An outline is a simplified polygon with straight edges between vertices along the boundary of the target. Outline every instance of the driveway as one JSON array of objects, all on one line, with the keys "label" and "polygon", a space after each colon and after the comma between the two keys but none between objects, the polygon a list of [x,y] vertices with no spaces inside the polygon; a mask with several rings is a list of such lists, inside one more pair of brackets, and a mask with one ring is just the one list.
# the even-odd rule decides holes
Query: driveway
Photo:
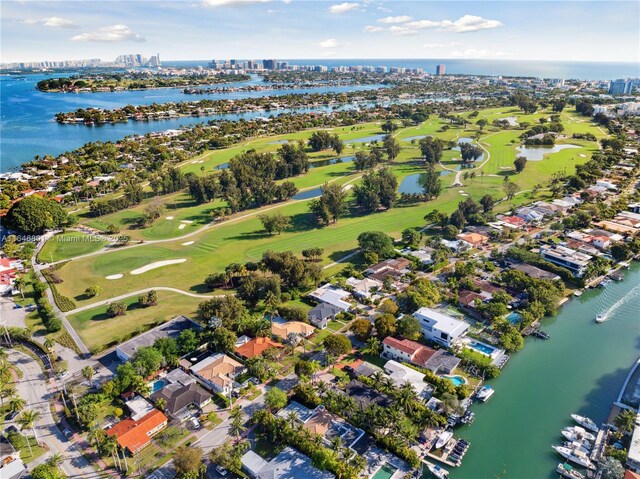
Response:
[{"label": "driveway", "polygon": [[[70,477],[77,478],[99,478],[103,476],[90,465],[73,442],[67,440],[57,426],[49,406],[49,400],[52,394],[48,387],[46,379],[38,363],[29,356],[16,350],[8,349],[8,359],[11,364],[19,368],[24,376],[14,384],[19,394],[27,403],[26,409],[34,410],[41,413],[40,419],[36,422],[36,431],[39,441],[46,443],[49,448],[49,452],[45,454],[40,462],[44,461],[55,453],[60,453],[65,459],[61,466],[62,470]],[[5,427],[16,423],[12,421],[5,423]],[[33,434],[30,430],[26,434]]]}]

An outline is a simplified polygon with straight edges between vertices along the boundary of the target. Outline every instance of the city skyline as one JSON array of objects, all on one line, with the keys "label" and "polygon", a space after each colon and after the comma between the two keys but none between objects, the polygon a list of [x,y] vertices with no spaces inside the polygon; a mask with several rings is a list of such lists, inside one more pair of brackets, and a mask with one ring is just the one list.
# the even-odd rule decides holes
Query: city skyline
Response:
[{"label": "city skyline", "polygon": [[2,61],[6,63],[97,58],[109,61],[126,52],[161,53],[165,60],[201,60],[213,58],[354,59],[390,58],[471,59],[637,62],[640,55],[636,20],[640,11],[638,3],[629,1],[580,3],[581,9],[575,9],[576,2],[406,2],[353,1],[205,0],[170,2],[39,2],[26,0],[2,2]]}]

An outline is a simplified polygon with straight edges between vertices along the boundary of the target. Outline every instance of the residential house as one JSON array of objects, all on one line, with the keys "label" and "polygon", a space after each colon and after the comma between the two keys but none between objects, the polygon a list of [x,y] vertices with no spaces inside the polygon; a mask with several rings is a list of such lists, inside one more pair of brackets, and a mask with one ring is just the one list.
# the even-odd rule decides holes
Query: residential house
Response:
[{"label": "residential house", "polygon": [[236,354],[245,359],[250,359],[261,355],[265,351],[270,348],[283,348],[283,345],[267,337],[258,337],[249,340],[243,344],[236,347]]},{"label": "residential house", "polygon": [[382,342],[383,347],[382,356],[393,360],[411,363],[424,368],[429,358],[437,351],[418,342],[406,339],[401,340],[388,336]]},{"label": "residential house", "polygon": [[19,451],[16,451],[10,442],[4,435],[0,435],[0,478],[5,479],[17,479],[26,476],[27,471],[26,466],[22,460]]},{"label": "residential house", "polygon": [[540,279],[549,280],[553,281],[560,280],[560,276],[556,274],[539,268],[535,266],[524,263],[510,263],[509,266],[512,270],[513,269],[520,271],[524,273],[528,276],[535,279]]},{"label": "residential house", "polygon": [[164,411],[174,418],[186,418],[185,412],[189,406],[193,406],[200,409],[210,403],[212,399],[212,394],[195,382],[185,385],[178,383],[171,383],[151,395],[151,399],[157,404],[160,399],[165,402]]},{"label": "residential house", "polygon": [[526,220],[522,217],[514,215],[509,215],[507,216],[498,216],[498,219],[506,226],[510,228],[517,229],[523,229],[526,225]]},{"label": "residential house", "polygon": [[469,328],[469,324],[464,321],[459,320],[429,308],[422,307],[412,315],[420,321],[424,336],[428,339],[448,347],[450,347],[460,339],[465,336]]},{"label": "residential house", "polygon": [[541,222],[544,218],[543,214],[534,209],[530,207],[523,207],[516,210],[516,216],[517,216],[523,219],[528,223],[537,223]]},{"label": "residential house", "polygon": [[393,382],[397,387],[401,387],[406,383],[410,384],[419,396],[425,398],[430,397],[434,390],[432,386],[424,381],[425,375],[417,371],[394,360],[390,360],[385,364],[384,369]]},{"label": "residential house", "polygon": [[297,334],[305,338],[309,337],[315,332],[316,328],[309,324],[297,321],[281,321],[274,319],[272,322],[272,326],[271,331],[273,335],[279,337],[284,340],[288,339],[289,334]]},{"label": "residential house", "polygon": [[478,233],[469,232],[465,233],[461,233],[456,236],[458,239],[463,241],[467,243],[473,247],[480,247],[487,244],[489,241],[489,237]]},{"label": "residential house", "polygon": [[119,359],[123,361],[128,361],[135,353],[139,349],[145,347],[152,346],[157,339],[170,337],[176,339],[183,330],[190,329],[201,330],[202,328],[199,324],[184,316],[180,316],[137,336],[132,339],[121,344],[116,349],[116,353]]},{"label": "residential house", "polygon": [[452,251],[456,253],[465,251],[469,249],[470,244],[465,242],[461,240],[448,240],[443,238],[440,241],[441,244]]},{"label": "residential house", "polygon": [[411,261],[405,258],[397,258],[385,260],[374,265],[365,270],[365,274],[369,277],[382,282],[389,276],[395,279],[399,279],[400,278],[410,271]]},{"label": "residential house", "polygon": [[313,466],[311,459],[289,446],[284,449],[275,457],[268,462],[260,456],[251,450],[246,452],[241,459],[242,465],[242,469],[251,479],[297,479],[301,478],[310,479],[334,479],[335,475],[327,471],[320,470]]},{"label": "residential house", "polygon": [[351,308],[351,304],[343,299],[350,297],[351,293],[340,288],[338,288],[330,284],[325,284],[308,295],[312,299],[321,303],[328,304],[336,307],[343,311],[347,311]]},{"label": "residential house", "polygon": [[126,401],[125,405],[130,412],[130,417],[135,421],[139,420],[154,410],[154,406],[148,401],[139,395],[137,395],[132,398]]},{"label": "residential house", "polygon": [[484,302],[485,298],[481,295],[475,292],[466,290],[461,290],[458,294],[458,305],[462,308],[466,310],[475,314],[477,301]]},{"label": "residential house", "polygon": [[421,264],[428,265],[432,264],[434,262],[433,259],[434,250],[428,247],[424,247],[416,250],[414,250],[407,248],[401,251],[403,254],[411,256],[417,259]]},{"label": "residential house", "polygon": [[307,313],[310,323],[319,329],[325,329],[328,325],[329,321],[335,319],[336,315],[342,313],[341,309],[333,305],[325,303],[320,303],[313,308]]},{"label": "residential house", "polygon": [[153,435],[154,435],[166,427],[168,422],[167,417],[160,411],[155,409],[137,421],[130,418],[125,419],[116,424],[105,431],[107,435],[116,437],[118,444],[124,449],[128,450],[131,454],[135,454],[149,444]]},{"label": "residential house", "polygon": [[542,258],[550,262],[569,269],[576,277],[582,277],[592,258],[590,255],[559,245],[544,245],[540,247],[540,254]]},{"label": "residential house", "polygon": [[352,295],[358,298],[371,299],[375,292],[379,291],[383,287],[383,283],[375,279],[371,278],[358,279],[353,277],[351,277],[346,280],[346,285],[352,288]]},{"label": "residential house", "polygon": [[430,370],[435,374],[451,374],[457,368],[461,361],[461,359],[448,351],[441,349],[433,354],[426,363],[425,367]]},{"label": "residential house", "polygon": [[227,396],[232,391],[235,377],[245,371],[245,366],[225,354],[218,353],[207,357],[190,367],[191,373],[206,386]]}]

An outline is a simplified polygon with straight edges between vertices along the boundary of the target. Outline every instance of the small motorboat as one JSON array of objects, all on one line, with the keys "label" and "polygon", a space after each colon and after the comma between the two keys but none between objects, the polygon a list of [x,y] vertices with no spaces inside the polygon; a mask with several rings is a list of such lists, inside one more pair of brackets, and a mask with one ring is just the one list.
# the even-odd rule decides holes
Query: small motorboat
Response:
[{"label": "small motorboat", "polygon": [[555,471],[561,476],[568,479],[584,479],[585,475],[577,471],[570,464],[566,463],[559,463]]},{"label": "small motorboat", "polygon": [[590,447],[586,447],[580,442],[576,441],[570,442],[572,441],[565,441],[563,444],[564,447],[570,448],[574,450],[580,451],[588,455],[590,454]]},{"label": "small motorboat", "polygon": [[567,440],[572,441],[580,440],[589,441],[595,441],[596,437],[592,434],[587,431],[583,427],[577,426],[571,426],[564,428],[561,432],[562,434]]},{"label": "small motorboat", "polygon": [[571,414],[571,418],[578,424],[584,428],[593,432],[598,433],[599,429],[593,420],[587,417],[576,414]]},{"label": "small motorboat", "polygon": [[599,313],[595,318],[595,322],[598,323],[598,324],[603,322],[606,318],[606,314],[604,313]]},{"label": "small motorboat", "polygon": [[444,479],[448,478],[448,471],[438,465],[434,464],[430,464],[429,463],[428,468],[432,475],[439,479]]},{"label": "small motorboat", "polygon": [[495,391],[489,386],[484,386],[476,393],[476,398],[481,401],[484,402],[491,398]]}]

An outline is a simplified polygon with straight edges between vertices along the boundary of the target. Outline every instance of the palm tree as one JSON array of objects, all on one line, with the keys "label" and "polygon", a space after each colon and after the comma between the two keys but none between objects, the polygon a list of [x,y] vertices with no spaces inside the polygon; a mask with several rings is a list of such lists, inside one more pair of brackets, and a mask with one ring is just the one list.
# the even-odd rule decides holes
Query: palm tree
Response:
[{"label": "palm tree", "polygon": [[0,387],[0,403],[3,407],[4,405],[4,399],[7,398],[13,397],[16,393],[16,389],[13,387],[9,386],[5,384],[1,384]]},{"label": "palm tree", "polygon": [[156,400],[156,407],[162,411],[164,411],[167,403],[166,399],[165,399],[161,397]]},{"label": "palm tree", "polygon": [[64,461],[64,457],[61,453],[55,453],[48,459],[47,463],[49,466],[55,468],[59,468],[63,461]]},{"label": "palm tree", "polygon": [[395,399],[396,402],[407,415],[414,409],[417,398],[416,393],[413,387],[410,383],[404,383],[399,389],[397,395]]},{"label": "palm tree", "polygon": [[26,406],[26,402],[23,398],[16,396],[17,397],[12,397],[9,402],[9,407],[10,411],[14,412],[18,412],[22,411],[25,407]]},{"label": "palm tree", "polygon": [[44,345],[46,349],[50,352],[53,350],[55,343],[51,338],[47,337],[45,340]]},{"label": "palm tree", "polygon": [[91,381],[95,373],[95,371],[92,366],[86,365],[81,371],[83,377],[89,381],[89,386],[92,387],[92,385]]},{"label": "palm tree", "polygon": [[0,363],[4,363],[6,360],[8,356],[8,355],[5,348],[4,347],[0,347]]},{"label": "palm tree", "polygon": [[379,340],[375,336],[371,336],[366,342],[365,347],[363,351],[374,356],[378,356],[382,350],[382,346]]},{"label": "palm tree", "polygon": [[118,444],[115,436],[107,436],[102,444],[103,450],[111,455],[114,462],[114,466],[118,466],[118,469],[123,470],[120,462],[120,458],[118,454]]},{"label": "palm tree", "polygon": [[630,410],[624,410],[617,415],[614,419],[614,424],[622,433],[630,432],[633,430],[637,415],[636,411]]},{"label": "palm tree", "polygon": [[22,299],[24,300],[24,291],[26,284],[24,278],[20,277],[14,279],[14,286],[21,294]]},{"label": "palm tree", "polygon": [[379,389],[381,385],[384,378],[383,372],[379,371],[375,371],[371,376],[372,381],[373,379],[374,387],[378,389]]},{"label": "palm tree", "polygon": [[100,447],[101,443],[105,438],[107,436],[105,431],[102,429],[98,427],[97,427],[88,432],[88,437],[87,435],[89,442],[94,441],[96,444],[96,448]]},{"label": "palm tree", "polygon": [[[40,417],[40,412],[32,410],[28,410],[23,412],[18,421],[17,421],[21,428],[20,430],[31,429],[37,444],[38,439],[35,430],[35,423]],[[32,448],[31,447],[31,442],[27,439],[27,443],[28,443],[31,456],[33,456]]]}]

